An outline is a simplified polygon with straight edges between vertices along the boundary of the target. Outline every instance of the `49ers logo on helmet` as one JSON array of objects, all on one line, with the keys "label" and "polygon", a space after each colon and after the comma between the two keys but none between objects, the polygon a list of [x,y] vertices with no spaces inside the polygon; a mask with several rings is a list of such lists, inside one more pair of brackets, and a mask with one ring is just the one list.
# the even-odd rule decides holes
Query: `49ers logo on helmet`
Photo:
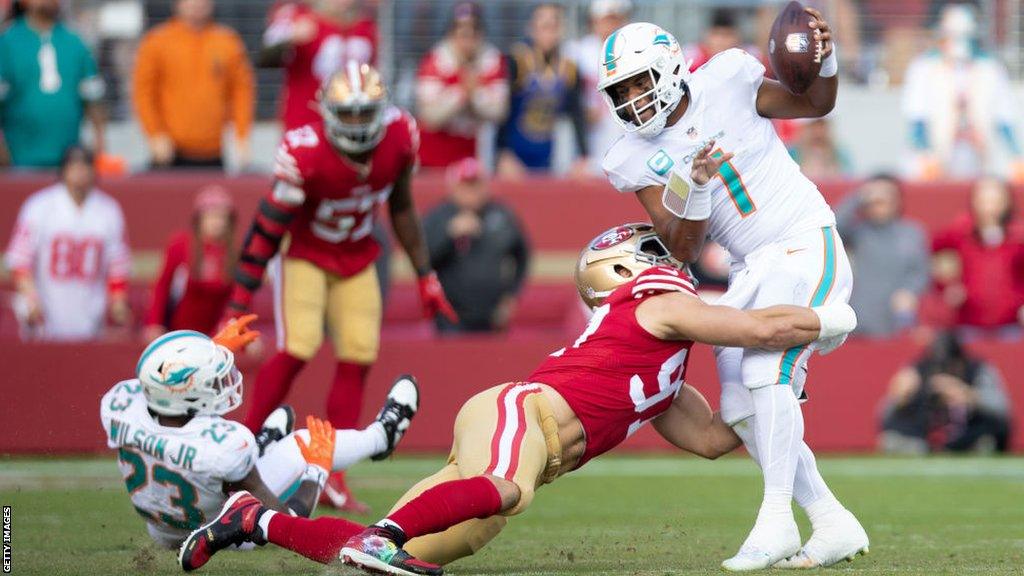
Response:
[{"label": "49ers logo on helmet", "polygon": [[604,250],[615,246],[629,239],[634,235],[634,231],[631,227],[625,226],[621,226],[608,231],[595,240],[591,245],[591,249],[596,250]]}]

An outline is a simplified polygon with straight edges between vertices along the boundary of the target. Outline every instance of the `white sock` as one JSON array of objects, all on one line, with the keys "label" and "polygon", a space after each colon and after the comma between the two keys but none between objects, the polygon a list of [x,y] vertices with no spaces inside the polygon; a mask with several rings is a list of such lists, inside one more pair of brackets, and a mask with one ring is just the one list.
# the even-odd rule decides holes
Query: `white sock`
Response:
[{"label": "white sock", "polygon": [[374,422],[362,430],[336,430],[336,435],[333,462],[332,461],[333,471],[345,470],[354,464],[381,452],[387,448],[387,439],[382,423]]},{"label": "white sock", "polygon": [[765,482],[764,498],[758,519],[764,516],[781,514],[792,515],[791,505],[794,483],[803,437],[804,426],[801,409],[789,386],[772,385],[752,390],[756,416],[754,424],[758,455]]},{"label": "white sock", "polygon": [[826,512],[836,507],[842,507],[825,482],[817,468],[815,456],[806,443],[802,443],[798,454],[799,462],[795,476],[793,494],[795,500],[807,513],[812,522],[816,519],[816,512]]},{"label": "white sock", "polygon": [[263,540],[269,540],[269,530],[270,522],[272,518],[278,512],[271,510],[267,510],[262,514],[258,520],[258,526],[262,533]]},{"label": "white sock", "polygon": [[741,440],[749,455],[759,467],[760,466],[758,446],[757,446],[755,416],[751,416],[732,426],[734,431]]},{"label": "white sock", "polygon": [[[806,512],[813,525],[821,516],[836,509],[842,509],[842,505],[835,497],[823,479],[817,468],[814,454],[804,441],[800,447],[798,464],[794,478],[793,493],[793,498]],[[755,429],[755,423],[756,417],[750,417],[733,426],[734,432],[739,436],[752,459],[760,466]]]}]

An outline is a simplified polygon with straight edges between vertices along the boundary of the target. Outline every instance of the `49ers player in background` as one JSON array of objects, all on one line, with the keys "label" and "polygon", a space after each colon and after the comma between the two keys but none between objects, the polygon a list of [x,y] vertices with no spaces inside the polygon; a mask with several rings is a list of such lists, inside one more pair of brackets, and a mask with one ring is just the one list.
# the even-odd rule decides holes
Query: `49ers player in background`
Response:
[{"label": "49ers player in background", "polygon": [[454,423],[454,444],[446,467],[412,487],[386,518],[364,530],[348,520],[326,517],[310,520],[273,513],[254,497],[239,496],[221,511],[221,521],[208,524],[196,532],[203,541],[198,553],[184,552],[179,560],[186,571],[200,568],[218,550],[246,541],[268,541],[322,563],[342,560],[374,573],[442,575],[441,565],[474,553],[497,535],[510,517],[528,508],[537,489],[612,449],[648,422],[672,445],[712,459],[740,445],[740,439],[710,408],[701,393],[684,383],[689,353],[694,342],[781,350],[847,334],[857,325],[854,311],[844,302],[815,307],[778,306],[748,311],[702,303],[684,266],[672,257],[650,224],[632,224],[614,228],[595,238],[581,254],[575,272],[581,297],[595,312],[587,328],[575,342],[555,352],[525,380],[487,388],[464,403]]},{"label": "49ers player in background", "polygon": [[[255,381],[253,402],[244,422],[252,430],[258,430],[267,416],[281,403],[301,369],[316,353],[323,342],[325,319],[338,362],[327,404],[327,417],[337,429],[353,428],[357,423],[366,376],[378,353],[382,306],[378,278],[373,264],[381,249],[371,234],[376,208],[387,201],[393,231],[408,255],[419,278],[419,293],[427,317],[440,313],[455,317],[432,268],[409,188],[415,167],[419,138],[412,116],[388,103],[387,90],[375,68],[349,60],[344,70],[331,76],[318,92],[317,101],[321,120],[286,133],[275,160],[275,185],[261,203],[240,255],[229,309],[234,316],[248,311],[253,293],[261,286],[265,270],[276,253],[274,276],[277,353],[264,364]],[[355,512],[366,509],[352,499],[341,475],[332,475],[324,492],[328,504]]]},{"label": "49ers player in background", "polygon": [[268,27],[263,36],[259,62],[261,66],[283,66],[285,70],[285,81],[282,93],[281,113],[284,130],[288,131],[318,120],[315,103],[317,90],[330,76],[341,70],[346,61],[353,60],[360,64],[375,64],[377,47],[377,27],[373,19],[365,17],[361,0],[325,0],[293,1],[279,2],[271,11]]}]

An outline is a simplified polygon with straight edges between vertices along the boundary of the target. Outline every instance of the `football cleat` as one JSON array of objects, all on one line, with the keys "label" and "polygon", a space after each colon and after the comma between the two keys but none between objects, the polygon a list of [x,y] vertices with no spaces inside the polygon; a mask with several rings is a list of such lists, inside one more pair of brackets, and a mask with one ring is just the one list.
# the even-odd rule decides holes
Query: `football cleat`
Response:
[{"label": "football cleat", "polygon": [[249,542],[264,545],[265,541],[258,526],[258,519],[266,509],[261,502],[246,491],[238,491],[228,498],[219,515],[210,522],[191,533],[181,546],[178,557],[181,568],[187,572],[197,570],[206,564],[215,553],[228,547]]},{"label": "football cleat", "polygon": [[791,514],[788,518],[781,518],[773,522],[768,522],[759,518],[750,534],[736,555],[722,562],[722,567],[728,571],[736,572],[758,570],[769,568],[778,562],[795,554],[800,550],[800,537],[799,530]]},{"label": "football cleat", "polygon": [[260,430],[255,437],[260,456],[264,455],[266,449],[272,444],[279,441],[293,432],[295,420],[295,411],[290,405],[281,405],[270,414],[264,422]]},{"label": "football cleat", "polygon": [[815,524],[813,533],[809,540],[797,554],[777,563],[772,567],[786,569],[808,569],[831,566],[843,560],[851,561],[859,555],[866,555],[869,551],[869,538],[859,522],[853,514],[844,508],[840,508],[825,516]]},{"label": "football cleat", "polygon": [[377,461],[385,459],[390,456],[408,428],[418,409],[419,401],[419,391],[415,377],[408,375],[403,375],[398,377],[392,386],[388,394],[384,405],[376,417],[376,421],[382,424],[387,438],[387,448],[383,451],[372,456],[372,460]]},{"label": "football cleat", "polygon": [[337,471],[330,474],[326,483],[320,495],[319,503],[347,513],[362,515],[370,512],[369,506],[355,498],[347,485],[344,471]]},{"label": "football cleat", "polygon": [[371,526],[361,533],[349,539],[339,554],[345,564],[357,567],[369,573],[405,576],[440,576],[445,573],[440,566],[419,560],[398,546],[396,540],[402,540],[390,528]]}]

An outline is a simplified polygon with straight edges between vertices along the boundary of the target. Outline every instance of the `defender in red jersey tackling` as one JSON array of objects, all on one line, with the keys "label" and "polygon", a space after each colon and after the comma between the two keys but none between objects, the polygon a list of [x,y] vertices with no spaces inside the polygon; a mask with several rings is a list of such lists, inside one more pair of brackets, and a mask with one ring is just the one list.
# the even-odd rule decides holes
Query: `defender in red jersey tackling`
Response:
[{"label": "defender in red jersey tackling", "polygon": [[[280,252],[273,268],[278,352],[263,365],[255,381],[254,400],[244,422],[251,430],[258,430],[262,422],[283,400],[297,374],[321,347],[327,325],[338,363],[327,403],[327,417],[337,429],[353,428],[357,423],[367,371],[377,358],[382,308],[379,283],[373,263],[381,250],[371,234],[376,209],[387,202],[393,231],[408,255],[418,275],[421,298],[426,316],[442,313],[455,317],[431,266],[409,187],[416,166],[419,138],[415,122],[409,114],[388,104],[387,91],[376,69],[350,60],[346,68],[328,78],[316,98],[322,120],[287,132],[275,158],[275,183],[272,190],[261,202],[238,263],[230,306],[233,315],[245,313],[271,259]],[[328,504],[358,510],[341,477],[333,475],[324,492]]]},{"label": "defender in red jersey tackling", "polygon": [[359,533],[353,523],[324,518],[312,521],[275,514],[251,497],[224,514],[259,514],[258,528],[223,535],[223,543],[265,538],[322,563],[340,560],[370,571],[392,574],[442,575],[441,565],[474,553],[499,533],[509,517],[523,511],[533,500],[535,490],[618,445],[648,421],[673,446],[712,459],[737,447],[741,442],[711,409],[700,392],[684,383],[689,352],[695,340],[714,345],[783,349],[850,332],[857,322],[852,309],[844,303],[812,308],[780,306],[748,311],[702,303],[684,266],[670,255],[650,224],[632,224],[612,229],[596,238],[580,256],[576,275],[581,297],[595,312],[586,330],[574,343],[554,353],[525,380],[485,390],[465,402],[456,419],[452,452],[445,468],[411,488],[386,518]]}]

